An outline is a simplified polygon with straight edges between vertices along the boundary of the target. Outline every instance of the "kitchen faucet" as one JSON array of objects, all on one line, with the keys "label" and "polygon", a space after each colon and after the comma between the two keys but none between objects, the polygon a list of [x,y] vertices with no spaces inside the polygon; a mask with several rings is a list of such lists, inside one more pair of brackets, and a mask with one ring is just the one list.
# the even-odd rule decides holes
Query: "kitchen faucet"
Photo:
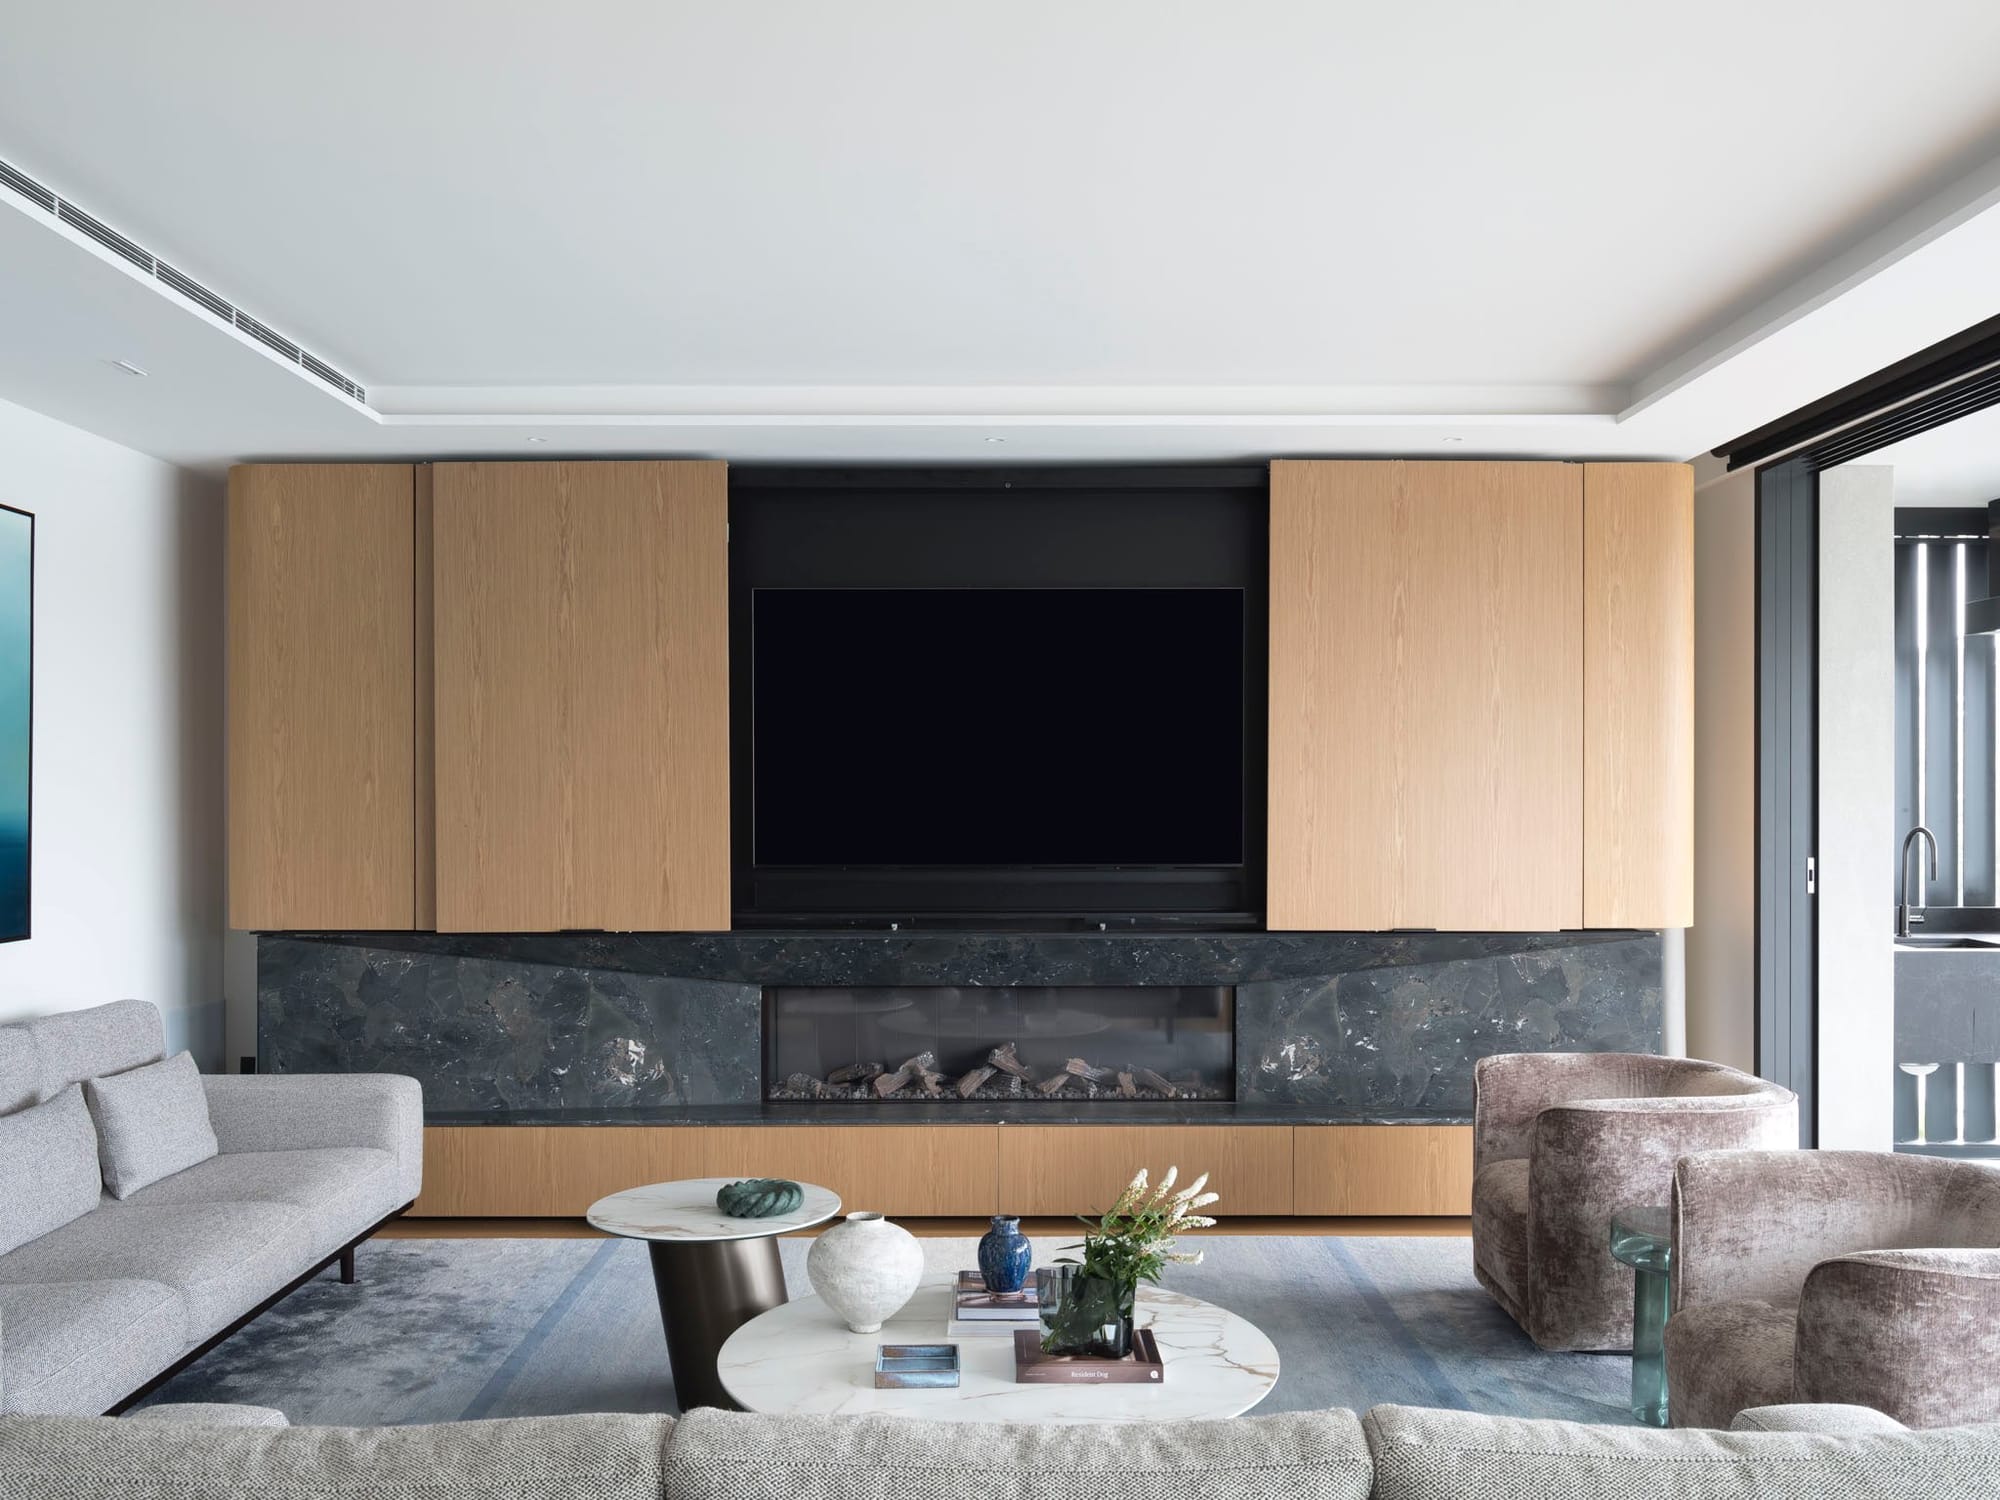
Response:
[{"label": "kitchen faucet", "polygon": [[1912,844],[1921,836],[1928,846],[1929,860],[1929,879],[1936,879],[1938,871],[1937,843],[1934,836],[1927,827],[1920,824],[1911,829],[1906,836],[1899,861],[1900,898],[1896,910],[1896,937],[1910,937],[1912,925],[1925,922],[1924,912],[1911,906],[1909,899],[1909,853]]}]

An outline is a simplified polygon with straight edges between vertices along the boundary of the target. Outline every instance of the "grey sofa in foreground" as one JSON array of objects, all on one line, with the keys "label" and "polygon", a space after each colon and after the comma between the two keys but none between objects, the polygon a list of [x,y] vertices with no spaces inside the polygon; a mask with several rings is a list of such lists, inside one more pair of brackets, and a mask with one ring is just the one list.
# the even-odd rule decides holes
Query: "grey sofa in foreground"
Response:
[{"label": "grey sofa in foreground", "polygon": [[1621,1350],[1632,1346],[1633,1272],[1609,1254],[1609,1220],[1623,1208],[1668,1204],[1675,1160],[1685,1153],[1713,1148],[1796,1147],[1798,1139],[1797,1099],[1790,1091],[1724,1065],[1638,1053],[1495,1054],[1475,1065],[1475,1173],[1471,1206],[1475,1273],[1479,1281],[1540,1347],[1553,1350]]},{"label": "grey sofa in foreground", "polygon": [[7,1500],[126,1500],[130,1497],[303,1500],[392,1496],[447,1500],[1047,1500],[1671,1500],[1969,1500],[2000,1495],[2000,1427],[1911,1432],[1874,1412],[1836,1406],[1748,1413],[1736,1432],[1663,1432],[1380,1406],[1361,1419],[1344,1410],[1144,1426],[972,1426],[879,1418],[788,1418],[699,1410],[688,1416],[568,1416],[376,1429],[221,1426],[228,1413],[205,1407],[173,1421],[171,1408],[155,1409],[148,1420],[0,1417],[0,1474]]},{"label": "grey sofa in foreground", "polygon": [[1725,1423],[1739,1410],[1781,1400],[1865,1403],[1917,1428],[2000,1420],[2000,1172],[1981,1164],[1882,1151],[1700,1153],[1678,1163],[1675,1175],[1674,1313],[1665,1332],[1671,1409],[1675,1421],[1699,1426]]},{"label": "grey sofa in foreground", "polygon": [[[359,1076],[206,1076],[199,1079],[218,1153],[117,1199],[85,1182],[84,1212],[0,1256],[0,1412],[97,1413],[114,1408],[295,1283],[338,1258],[351,1272],[351,1246],[415,1199],[421,1183],[421,1094],[412,1078]],[[82,1081],[119,1075],[163,1058],[163,1032],[158,1010],[140,1001],[121,1002],[0,1028],[0,1117],[42,1106]],[[18,1161],[6,1165],[13,1210],[35,1193],[34,1169]]]}]

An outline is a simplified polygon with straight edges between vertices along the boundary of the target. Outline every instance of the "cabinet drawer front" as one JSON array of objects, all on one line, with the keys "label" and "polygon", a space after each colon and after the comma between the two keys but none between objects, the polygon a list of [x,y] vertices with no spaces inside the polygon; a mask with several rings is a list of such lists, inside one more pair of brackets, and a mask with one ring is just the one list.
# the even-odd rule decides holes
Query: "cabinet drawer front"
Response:
[{"label": "cabinet drawer front", "polygon": [[1472,1169],[1472,1127],[1397,1125],[1393,1126],[1300,1126],[1295,1129],[1296,1213],[1309,1215],[1408,1216],[1462,1216],[1470,1213]]},{"label": "cabinet drawer front", "polygon": [[982,1215],[993,1213],[997,1126],[504,1126],[427,1127],[424,1191],[413,1212],[420,1216],[477,1217],[580,1217],[600,1197],[648,1183],[699,1177],[778,1177],[817,1183],[840,1194],[846,1211],[871,1210],[901,1216]]},{"label": "cabinet drawer front", "polygon": [[1213,1210],[1224,1215],[1291,1214],[1293,1189],[1291,1128],[1282,1126],[1055,1126],[1009,1125],[999,1128],[999,1200],[992,1211],[1036,1215],[1102,1214],[1142,1165],[1156,1182],[1168,1165],[1179,1166],[1182,1184],[1205,1172],[1221,1198]]}]

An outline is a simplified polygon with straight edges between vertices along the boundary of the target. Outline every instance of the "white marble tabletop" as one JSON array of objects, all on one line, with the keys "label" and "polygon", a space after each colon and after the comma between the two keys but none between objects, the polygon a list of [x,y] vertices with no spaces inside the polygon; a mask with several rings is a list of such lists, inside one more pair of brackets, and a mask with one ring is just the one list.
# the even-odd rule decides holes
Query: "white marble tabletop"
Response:
[{"label": "white marble tabletop", "polygon": [[[1277,1383],[1280,1357],[1267,1335],[1246,1320],[1215,1305],[1163,1288],[1141,1286],[1135,1321],[1153,1330],[1166,1368],[1162,1384],[1065,1385],[1016,1383],[1011,1336],[946,1337],[951,1297],[949,1281],[931,1281],[921,1286],[911,1302],[876,1334],[853,1334],[817,1296],[802,1297],[765,1312],[735,1330],[717,1356],[718,1373],[725,1389],[743,1408],[764,1413],[875,1414],[953,1422],[1109,1423],[1227,1418],[1243,1413],[1261,1401]],[[947,1390],[876,1389],[872,1381],[878,1344],[952,1341],[960,1349],[961,1385]]]},{"label": "white marble tabletop", "polygon": [[659,1241],[715,1241],[763,1238],[811,1227],[831,1219],[841,1210],[841,1200],[833,1191],[811,1183],[800,1183],[804,1196],[800,1207],[792,1212],[765,1218],[733,1218],[716,1206],[717,1191],[738,1178],[711,1178],[674,1181],[638,1187],[604,1197],[592,1205],[586,1215],[591,1226],[618,1236]]}]

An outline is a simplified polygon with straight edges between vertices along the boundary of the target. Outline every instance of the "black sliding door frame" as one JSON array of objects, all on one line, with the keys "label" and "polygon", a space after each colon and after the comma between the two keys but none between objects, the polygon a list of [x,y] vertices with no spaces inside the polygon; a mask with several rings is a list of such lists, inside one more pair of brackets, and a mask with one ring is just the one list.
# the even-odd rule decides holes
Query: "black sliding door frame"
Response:
[{"label": "black sliding door frame", "polygon": [[1757,979],[1756,1069],[1760,1076],[1791,1089],[1799,1095],[1801,1146],[1812,1146],[1816,1141],[1817,987],[1816,957],[1818,470],[1794,458],[1759,470],[1756,477],[1757,537],[1756,803]]},{"label": "black sliding door frame", "polygon": [[1713,450],[1732,470],[1756,465],[1757,603],[1756,737],[1757,923],[1756,1067],[1759,1074],[1800,1094],[1801,1145],[1814,1145],[1817,1135],[1817,649],[1819,473],[2000,402],[2000,316],[1996,316]]}]

